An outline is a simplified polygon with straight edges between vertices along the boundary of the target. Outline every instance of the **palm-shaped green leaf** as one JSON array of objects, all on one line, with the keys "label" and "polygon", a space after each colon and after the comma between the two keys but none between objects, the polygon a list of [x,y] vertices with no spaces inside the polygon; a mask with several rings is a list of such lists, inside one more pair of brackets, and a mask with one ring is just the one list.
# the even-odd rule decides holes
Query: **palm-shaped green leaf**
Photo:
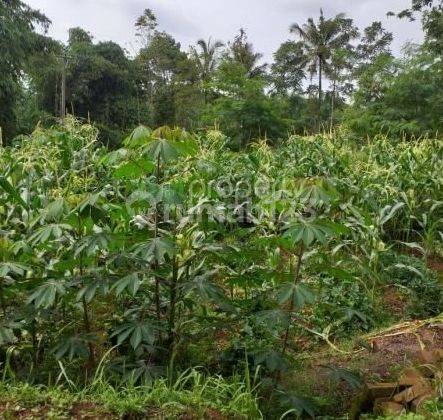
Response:
[{"label": "palm-shaped green leaf", "polygon": [[287,312],[280,309],[273,309],[269,310],[264,310],[257,313],[254,317],[257,322],[264,325],[271,330],[275,329],[277,325],[286,326],[288,322],[288,316]]},{"label": "palm-shaped green leaf", "polygon": [[256,365],[265,365],[268,370],[272,372],[277,371],[281,371],[285,370],[288,366],[287,361],[282,356],[280,351],[274,350],[270,350],[264,349],[266,350],[259,350],[252,353],[254,357],[254,361]]},{"label": "palm-shaped green leaf", "polygon": [[321,181],[309,186],[305,186],[300,193],[300,199],[303,203],[307,203],[313,206],[320,206],[324,204],[328,204],[338,196],[337,192],[332,186],[325,182]]},{"label": "palm-shaped green leaf", "polygon": [[149,262],[157,261],[159,263],[164,263],[166,255],[171,258],[175,251],[175,244],[170,239],[158,237],[159,238],[152,238],[147,242],[140,244],[136,245],[133,251],[134,255],[138,256]]},{"label": "palm-shaped green leaf", "polygon": [[39,228],[31,235],[29,239],[32,245],[36,245],[38,244],[45,243],[51,239],[60,239],[64,233],[66,231],[71,229],[71,226],[67,224],[54,223],[43,226]]},{"label": "palm-shaped green leaf", "polygon": [[216,303],[222,303],[224,299],[224,293],[222,288],[211,280],[214,275],[219,271],[217,270],[212,270],[199,275],[195,276],[193,280],[186,285],[187,292],[194,291],[199,295],[202,300],[207,301],[212,301]]},{"label": "palm-shaped green leaf", "polygon": [[139,158],[139,159],[121,164],[120,166],[115,169],[113,174],[115,178],[136,179],[149,174],[155,169],[155,165],[152,161],[145,158]]},{"label": "palm-shaped green leaf", "polygon": [[293,299],[292,305],[293,303],[294,308],[299,309],[303,308],[306,305],[311,304],[315,302],[315,294],[308,286],[303,284],[299,284],[295,285],[291,283],[284,283],[280,288],[278,292],[277,299],[280,305],[285,303]]},{"label": "palm-shaped green leaf", "polygon": [[47,308],[51,307],[54,303],[57,295],[61,295],[65,294],[66,290],[64,285],[61,281],[53,280],[49,280],[42,285],[38,287],[36,291],[28,298],[28,303],[33,303],[38,308],[40,307]]},{"label": "palm-shaped green leaf", "polygon": [[55,356],[58,361],[66,356],[69,360],[73,360],[75,357],[86,358],[89,356],[89,348],[88,344],[96,341],[97,337],[93,334],[79,334],[72,336],[63,338],[59,343],[54,349]]},{"label": "palm-shaped green leaf", "polygon": [[17,322],[10,321],[6,321],[4,320],[0,325],[0,346],[12,343],[18,340],[14,333],[14,330],[18,330],[21,328],[21,324]]},{"label": "palm-shaped green leaf", "polygon": [[178,151],[171,142],[163,138],[156,138],[149,143],[146,149],[147,153],[153,160],[158,161],[165,163],[177,158],[179,155]]},{"label": "palm-shaped green leaf", "polygon": [[61,217],[62,217],[67,206],[65,200],[63,199],[58,199],[48,204],[44,211],[44,217],[45,221],[54,222],[55,222],[59,221]]},{"label": "palm-shaped green leaf", "polygon": [[84,298],[87,303],[91,302],[97,293],[101,293],[103,296],[107,294],[109,290],[109,282],[103,279],[95,280],[89,283],[80,289],[77,295],[77,301],[80,302]]},{"label": "palm-shaped green leaf", "polygon": [[361,377],[357,374],[348,369],[331,366],[323,366],[330,371],[330,376],[333,381],[337,382],[344,381],[353,389],[358,389],[362,387],[363,383]]},{"label": "palm-shaped green leaf", "polygon": [[143,126],[139,126],[133,131],[129,137],[125,139],[124,143],[126,147],[131,148],[137,148],[141,146],[146,145],[151,139],[152,131],[147,127]]},{"label": "palm-shaped green leaf", "polygon": [[120,345],[124,342],[129,338],[131,346],[136,349],[143,343],[153,345],[155,341],[156,337],[156,330],[152,324],[148,322],[140,321],[141,322],[136,321],[127,323],[116,328],[111,336],[112,337],[117,337],[117,344]]},{"label": "palm-shaped green leaf", "polygon": [[328,237],[331,237],[345,231],[345,228],[341,225],[324,220],[318,219],[308,220],[300,218],[296,223],[289,225],[283,237],[289,238],[293,244],[303,243],[307,247],[316,242],[323,244],[325,243]]},{"label": "palm-shaped green leaf", "polygon": [[135,296],[140,287],[141,283],[138,273],[132,273],[119,280],[113,284],[112,289],[115,290],[116,295],[118,296],[126,290],[133,296]]},{"label": "palm-shaped green leaf", "polygon": [[83,252],[89,256],[95,255],[98,251],[105,250],[109,248],[111,243],[118,240],[116,236],[111,234],[107,232],[101,232],[94,234],[85,236],[79,240],[75,248],[74,255],[76,258]]},{"label": "palm-shaped green leaf", "polygon": [[19,276],[23,276],[28,269],[28,266],[25,265],[20,263],[12,262],[0,262],[0,277],[5,277],[9,275],[14,274]]},{"label": "palm-shaped green leaf", "polygon": [[306,398],[301,397],[293,394],[287,394],[285,393],[280,397],[281,405],[288,410],[280,417],[282,419],[287,417],[292,414],[293,415],[295,414],[297,418],[301,418],[306,415],[312,418],[315,418],[315,414],[316,408],[312,401]]}]

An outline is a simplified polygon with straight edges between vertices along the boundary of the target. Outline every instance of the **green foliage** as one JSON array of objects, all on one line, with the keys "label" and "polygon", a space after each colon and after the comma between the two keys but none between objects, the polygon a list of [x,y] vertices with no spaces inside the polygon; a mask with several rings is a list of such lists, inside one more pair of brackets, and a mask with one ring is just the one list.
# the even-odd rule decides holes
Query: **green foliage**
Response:
[{"label": "green foliage", "polygon": [[352,19],[346,18],[344,14],[340,14],[332,18],[326,19],[321,8],[320,11],[320,16],[317,23],[310,17],[305,25],[293,24],[289,30],[300,38],[299,46],[302,50],[300,64],[300,68],[307,68],[311,76],[318,74],[318,94],[319,102],[322,103],[322,82],[323,72],[327,73],[331,71],[334,52],[340,49],[351,48],[349,42],[358,36],[358,30],[353,24]]},{"label": "green foliage", "polygon": [[[430,256],[441,244],[441,207],[440,203],[441,141],[431,140],[392,143],[381,137],[360,148],[344,138],[291,137],[273,149],[263,140],[238,153],[226,148],[226,137],[214,131],[198,137],[180,129],[138,127],[124,140],[122,148],[112,151],[99,147],[95,128],[67,119],[64,126],[39,130],[1,151],[0,166],[4,173],[0,186],[0,299],[2,315],[0,338],[4,351],[14,346],[3,375],[35,376],[35,380],[44,383],[54,376],[78,378],[78,383],[88,384],[97,368],[108,381],[142,384],[201,363],[211,372],[235,373],[257,369],[264,383],[278,379],[282,371],[289,371],[297,354],[296,339],[311,336],[333,345],[331,340],[379,325],[383,315],[378,311],[384,285],[393,283],[409,290],[409,316],[428,316],[441,312],[440,288],[435,278],[419,260],[410,260],[391,251],[401,246]],[[282,389],[284,398],[272,393],[271,398],[280,404],[279,413],[311,410],[309,400]],[[111,356],[112,363],[97,362]],[[347,372],[339,372],[340,381]]]},{"label": "green foliage", "polygon": [[234,148],[245,147],[249,141],[264,138],[276,141],[289,127],[288,121],[283,118],[280,104],[270,99],[264,92],[265,81],[259,77],[250,78],[243,65],[226,61],[221,63],[212,83],[211,88],[217,97],[211,105],[207,107],[203,120],[208,124],[213,124],[218,127],[232,139]]},{"label": "green foliage", "polygon": [[410,56],[402,60],[396,60],[385,54],[380,56],[366,68],[359,78],[359,89],[355,92],[354,104],[344,113],[344,123],[361,137],[372,136],[382,133],[394,138],[404,136],[409,138],[424,135],[434,136],[442,130],[441,116],[442,112],[441,91],[441,66],[435,56],[422,49],[411,51]]},{"label": "green foliage", "polygon": [[304,70],[301,66],[304,60],[303,53],[304,55],[303,46],[300,42],[288,41],[280,46],[278,50],[274,55],[275,63],[272,65],[273,81],[276,91],[280,93],[293,92],[301,92],[302,82],[305,76]]},{"label": "green foliage", "polygon": [[412,295],[408,309],[410,316],[416,318],[422,318],[434,316],[439,314],[443,305],[443,298],[442,289],[437,276],[428,270],[422,260],[412,257],[403,255],[397,256],[390,254],[386,255],[384,264],[387,268],[388,275],[391,283],[403,288]]},{"label": "green foliage", "polygon": [[[377,20],[362,30],[360,34],[352,19],[342,14],[326,19],[321,10],[318,20],[311,18],[304,24],[293,24],[290,30],[300,39],[284,42],[274,54],[274,63],[268,66],[242,29],[224,49],[221,41],[201,40],[187,53],[171,35],[162,30],[153,11],[147,8],[135,23],[139,49],[133,58],[115,42],[94,42],[93,35],[80,28],[72,28],[66,45],[34,31],[39,25],[46,29],[50,21],[18,0],[2,4],[4,38],[2,56],[7,57],[0,81],[0,98],[4,115],[0,119],[3,135],[9,142],[15,134],[29,134],[38,123],[49,127],[62,112],[62,92],[65,78],[65,105],[68,113],[94,123],[99,129],[100,141],[113,148],[117,148],[122,138],[138,124],[179,126],[194,131],[209,126],[219,127],[231,140],[233,149],[243,147],[251,141],[263,138],[275,142],[287,136],[288,131],[303,134],[330,131],[340,126],[362,138],[383,133],[393,137],[435,135],[441,132],[441,6],[432,2],[414,2],[410,8],[397,15],[413,19],[420,13],[426,37],[419,51],[405,52],[403,58],[394,59],[389,48],[394,37]],[[308,77],[318,76],[317,85],[307,81]]]},{"label": "green foliage", "polygon": [[5,140],[10,140],[16,133],[16,125],[17,116],[15,110],[16,103],[21,91],[20,79],[22,75],[22,70],[27,63],[30,54],[37,50],[37,46],[38,36],[34,29],[40,26],[47,28],[50,22],[48,18],[38,11],[33,9],[20,0],[13,0],[0,3],[0,17],[1,15],[0,28],[1,39],[0,48],[0,55],[2,58],[0,65],[0,102],[1,106],[0,113],[0,127],[2,130],[2,135]]},{"label": "green foliage", "polygon": [[[221,41],[199,41],[187,54],[173,37],[160,29],[154,12],[147,8],[135,24],[140,49],[132,56],[114,42],[95,42],[92,35],[80,28],[71,28],[66,45],[35,33],[38,26],[48,27],[46,17],[15,0],[0,4],[0,56],[7,58],[0,63],[0,126],[9,143],[0,145],[0,367],[3,378],[1,409],[12,400],[31,406],[58,405],[48,416],[63,416],[90,400],[102,415],[125,417],[145,415],[245,418],[313,417],[322,414],[323,397],[309,394],[307,385],[294,374],[303,348],[315,353],[323,344],[341,353],[339,340],[382,326],[391,315],[386,290],[401,290],[402,308],[395,318],[420,318],[438,315],[443,307],[441,280],[431,269],[443,250],[442,143],[438,136],[442,129],[441,8],[432,1],[415,1],[400,17],[421,13],[426,37],[422,46],[409,46],[402,58],[394,58],[389,50],[393,36],[375,21],[359,35],[352,19],[340,14],[327,20],[324,16],[290,27],[300,40],[283,42],[269,68],[242,30],[223,50]],[[335,383],[357,390],[361,378],[345,367],[323,366],[329,372],[328,387]],[[7,379],[45,384],[64,384],[72,390],[9,385]],[[64,105],[83,122],[69,116],[56,123]],[[318,76],[318,84],[306,86],[306,76]],[[330,135],[288,135],[327,131]],[[30,133],[11,140],[14,133]]]},{"label": "green foliage", "polygon": [[258,405],[258,398],[248,385],[237,376],[227,379],[217,376],[208,376],[197,370],[189,370],[180,375],[171,383],[164,379],[158,379],[150,385],[119,387],[97,378],[90,387],[83,389],[71,389],[61,386],[41,387],[18,383],[2,383],[0,402],[11,409],[2,409],[2,415],[6,416],[28,411],[37,415],[60,417],[70,416],[73,410],[85,416],[95,415],[113,419],[129,416],[148,418],[153,415],[160,415],[170,418],[189,415],[199,418],[215,415],[226,416],[230,418],[262,418]]},{"label": "green foliage", "polygon": [[152,105],[148,115],[144,115],[143,120],[156,126],[171,125],[179,125],[187,127],[193,126],[195,115],[201,105],[202,98],[198,87],[195,83],[198,71],[194,61],[190,59],[180,48],[180,44],[175,41],[169,34],[155,30],[150,36],[148,44],[143,46],[135,59],[136,73],[136,81],[139,91],[143,98]]}]

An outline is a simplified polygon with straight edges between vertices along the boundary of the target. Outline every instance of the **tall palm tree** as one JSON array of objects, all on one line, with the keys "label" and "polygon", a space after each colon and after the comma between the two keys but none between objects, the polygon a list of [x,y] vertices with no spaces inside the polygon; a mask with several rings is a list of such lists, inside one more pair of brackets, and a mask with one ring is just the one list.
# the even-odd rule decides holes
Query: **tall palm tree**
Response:
[{"label": "tall palm tree", "polygon": [[301,25],[297,24],[293,24],[290,28],[290,32],[297,34],[301,41],[304,51],[305,59],[303,64],[312,76],[318,73],[318,94],[320,103],[322,99],[322,82],[323,74],[328,72],[333,51],[343,48],[349,44],[350,40],[358,36],[358,30],[354,27],[352,19],[346,18],[344,14],[339,14],[332,18],[326,19],[321,8],[318,22],[316,23],[313,18],[309,18],[306,24]]},{"label": "tall palm tree", "polygon": [[199,78],[203,85],[203,87],[205,102],[206,104],[207,98],[207,93],[206,89],[205,84],[209,82],[217,66],[218,56],[218,50],[224,45],[220,40],[212,41],[210,37],[208,41],[201,39],[197,41],[197,47],[199,47],[199,51],[196,47],[192,47],[191,52],[191,56],[196,64],[199,76]]},{"label": "tall palm tree", "polygon": [[193,59],[194,59],[198,69],[200,80],[204,82],[208,82],[215,70],[217,63],[217,53],[220,48],[224,45],[220,40],[212,41],[210,37],[208,41],[201,39],[197,41],[197,47],[199,47],[199,51],[196,47],[192,47],[191,51],[191,55]]}]

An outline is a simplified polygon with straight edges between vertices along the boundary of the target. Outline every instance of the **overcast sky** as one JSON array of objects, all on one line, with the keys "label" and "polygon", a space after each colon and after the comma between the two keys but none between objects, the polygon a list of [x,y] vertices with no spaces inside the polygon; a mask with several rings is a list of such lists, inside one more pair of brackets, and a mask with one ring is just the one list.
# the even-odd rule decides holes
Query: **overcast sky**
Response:
[{"label": "overcast sky", "polygon": [[97,41],[111,40],[117,42],[131,52],[135,50],[134,22],[145,8],[151,8],[158,18],[159,28],[173,35],[186,49],[198,39],[210,37],[224,41],[231,40],[240,27],[246,28],[250,40],[258,51],[262,52],[266,61],[270,63],[273,54],[281,43],[291,37],[287,28],[293,23],[304,23],[309,16],[317,17],[322,6],[326,17],[342,12],[353,18],[358,27],[363,28],[375,20],[381,20],[385,27],[394,33],[395,40],[393,46],[394,53],[399,53],[403,44],[408,41],[421,41],[422,34],[419,22],[410,23],[393,17],[387,18],[386,13],[391,10],[396,11],[402,10],[410,4],[411,0],[23,0],[29,5],[44,12],[53,22],[49,34],[59,40],[66,41],[69,28],[79,26],[90,32]]}]

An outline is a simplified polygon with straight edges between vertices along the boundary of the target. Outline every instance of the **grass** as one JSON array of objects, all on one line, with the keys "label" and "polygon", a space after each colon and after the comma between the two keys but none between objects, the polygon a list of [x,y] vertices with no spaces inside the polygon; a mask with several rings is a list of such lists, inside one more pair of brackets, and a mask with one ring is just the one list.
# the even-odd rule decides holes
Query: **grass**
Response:
[{"label": "grass", "polygon": [[227,379],[217,376],[207,376],[196,368],[183,373],[173,384],[164,378],[155,380],[152,385],[134,386],[115,386],[102,379],[95,380],[89,387],[79,388],[72,386],[55,386],[51,387],[35,386],[23,383],[3,382],[0,386],[0,414],[2,418],[17,418],[34,414],[48,418],[81,418],[80,414],[84,411],[89,415],[93,414],[99,418],[120,418],[124,417],[149,418],[177,418],[184,415],[190,418],[262,419],[258,406],[258,400],[252,388],[237,376]]}]

